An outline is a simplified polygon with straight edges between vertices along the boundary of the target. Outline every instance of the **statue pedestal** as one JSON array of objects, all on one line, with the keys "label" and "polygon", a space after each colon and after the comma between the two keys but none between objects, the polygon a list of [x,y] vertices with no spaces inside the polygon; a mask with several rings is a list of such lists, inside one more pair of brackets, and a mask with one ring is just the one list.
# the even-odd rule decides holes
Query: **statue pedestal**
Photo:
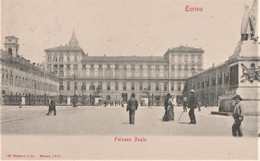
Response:
[{"label": "statue pedestal", "polygon": [[243,41],[243,44],[241,46],[241,50],[239,54],[240,57],[258,57],[258,46],[256,41],[252,40],[246,40],[248,41]]},{"label": "statue pedestal", "polygon": [[230,59],[229,63],[230,73],[230,87],[226,90],[224,95],[221,96],[220,111],[223,112],[233,112],[234,102],[232,99],[235,95],[240,95],[243,99],[242,103],[244,104],[245,115],[256,115],[260,114],[260,108],[258,107],[260,102],[260,95],[258,94],[260,91],[259,80],[260,82],[260,66],[259,68],[260,59],[258,56],[258,44],[254,43],[254,41],[245,41],[241,46],[241,51],[237,55],[237,57]]}]

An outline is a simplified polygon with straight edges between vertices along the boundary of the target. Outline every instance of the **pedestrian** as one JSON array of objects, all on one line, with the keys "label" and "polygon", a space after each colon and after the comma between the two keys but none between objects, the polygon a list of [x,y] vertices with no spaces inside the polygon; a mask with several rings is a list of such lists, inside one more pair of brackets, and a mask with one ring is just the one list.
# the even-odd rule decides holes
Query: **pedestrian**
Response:
[{"label": "pedestrian", "polygon": [[176,100],[174,96],[172,94],[170,98],[168,101],[168,107],[169,105],[168,109],[170,110],[169,113],[169,120],[174,120],[174,107],[176,103]]},{"label": "pedestrian", "polygon": [[244,118],[244,111],[243,104],[241,102],[243,99],[239,96],[241,95],[237,95],[232,99],[235,101],[235,105],[233,113],[234,122],[232,128],[232,133],[235,138],[237,135],[238,134],[241,138],[243,135],[241,127],[241,124]]},{"label": "pedestrian", "polygon": [[53,97],[51,97],[49,103],[49,109],[47,115],[51,115],[49,114],[53,112],[52,111],[54,112],[54,116],[56,116],[56,108],[55,101]]},{"label": "pedestrian", "polygon": [[183,112],[187,112],[187,97],[185,95],[183,98]]},{"label": "pedestrian", "polygon": [[189,116],[191,121],[190,124],[196,124],[196,119],[194,109],[197,108],[197,102],[195,97],[195,93],[194,90],[190,90],[190,94],[188,104],[188,108],[190,109],[189,112]]},{"label": "pedestrian", "polygon": [[45,115],[50,115],[48,114],[52,113],[51,101],[51,97],[49,97],[48,100],[48,107],[49,105],[48,113]]},{"label": "pedestrian", "polygon": [[201,102],[202,101],[198,100],[198,110],[200,113],[201,109]]},{"label": "pedestrian", "polygon": [[172,95],[168,93],[165,99],[164,104],[165,109],[165,113],[162,120],[165,121],[174,120],[173,105],[174,107],[173,102],[173,96],[170,96]]},{"label": "pedestrian", "polygon": [[132,93],[131,97],[128,102],[127,105],[127,111],[129,111],[129,124],[134,124],[135,120],[135,112],[138,108],[138,102],[136,98],[135,99],[135,95],[136,94]]}]

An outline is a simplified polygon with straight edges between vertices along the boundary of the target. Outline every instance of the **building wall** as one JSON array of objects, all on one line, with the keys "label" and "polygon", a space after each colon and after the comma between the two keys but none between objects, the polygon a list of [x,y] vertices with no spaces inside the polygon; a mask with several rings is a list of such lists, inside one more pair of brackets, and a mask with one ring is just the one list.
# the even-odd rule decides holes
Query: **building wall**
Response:
[{"label": "building wall", "polygon": [[41,69],[35,65],[30,63],[27,59],[21,58],[18,54],[15,58],[5,51],[1,51],[0,63],[1,71],[1,104],[19,104],[22,96],[30,96],[30,99],[36,99],[32,96],[44,96],[58,95],[58,91],[59,83],[58,78],[52,75],[47,71]]},{"label": "building wall", "polygon": [[194,90],[195,92],[196,97],[200,100],[203,106],[215,106],[219,105],[219,100],[220,96],[224,95],[226,91],[230,88],[231,88],[230,83],[230,71],[229,64],[231,64],[227,61],[224,63],[214,67],[214,66],[206,70],[187,79],[187,87],[185,91],[184,90],[184,95],[188,96],[188,94],[190,90]]},{"label": "building wall", "polygon": [[[77,96],[89,96],[93,91],[90,87],[101,88],[101,92],[99,94],[104,100],[110,96],[112,101],[122,101],[122,94],[127,94],[129,99],[132,92],[135,93],[139,101],[145,96],[145,92],[148,88],[150,97],[150,101],[156,104],[162,104],[165,94],[170,93],[176,96],[181,96],[187,79],[190,76],[200,71],[203,67],[203,50],[183,46],[176,48],[169,49],[164,56],[158,57],[149,56],[145,57],[131,56],[119,56],[115,57],[107,56],[102,56],[98,57],[85,55],[83,51],[79,46],[73,47],[66,45],[45,50],[46,56],[45,64],[48,70],[55,73],[60,79],[60,94],[66,97],[74,95],[74,88]],[[79,50],[75,50],[76,47]]]}]

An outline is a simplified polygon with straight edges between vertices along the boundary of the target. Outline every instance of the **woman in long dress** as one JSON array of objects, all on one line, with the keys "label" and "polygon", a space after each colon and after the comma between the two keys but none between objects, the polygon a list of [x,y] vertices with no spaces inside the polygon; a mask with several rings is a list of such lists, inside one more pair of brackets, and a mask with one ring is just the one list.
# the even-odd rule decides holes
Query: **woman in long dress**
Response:
[{"label": "woman in long dress", "polygon": [[174,107],[173,102],[173,101],[171,97],[173,97],[169,94],[167,94],[167,96],[164,102],[165,109],[165,113],[163,117],[163,121],[165,121],[174,120],[173,105]]},{"label": "woman in long dress", "polygon": [[174,120],[174,100],[173,102],[174,97],[172,95],[171,97],[168,101],[168,106],[169,112],[168,116],[169,114],[169,120]]}]

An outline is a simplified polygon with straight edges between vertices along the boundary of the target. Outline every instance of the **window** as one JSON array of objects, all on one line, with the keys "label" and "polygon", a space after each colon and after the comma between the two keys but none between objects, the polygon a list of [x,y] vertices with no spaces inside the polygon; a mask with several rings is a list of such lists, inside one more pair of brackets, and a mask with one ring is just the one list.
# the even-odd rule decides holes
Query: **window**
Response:
[{"label": "window", "polygon": [[86,70],[86,64],[83,64],[82,66],[82,70]]},{"label": "window", "polygon": [[54,61],[58,62],[56,61],[58,61],[58,56],[56,54],[54,57]]},{"label": "window", "polygon": [[108,82],[107,85],[107,91],[110,91],[110,86],[111,88],[110,83],[111,82]]},{"label": "window", "polygon": [[74,57],[74,61],[77,62],[78,60],[78,56],[76,54]]},{"label": "window", "polygon": [[84,91],[86,90],[86,82],[82,82],[81,90]]},{"label": "window", "polygon": [[54,71],[57,71],[58,69],[58,65],[56,63],[54,66]]},{"label": "window", "polygon": [[128,89],[126,87],[126,82],[123,82],[123,90],[124,90]]},{"label": "window", "polygon": [[220,76],[218,78],[218,84],[221,85],[222,85],[222,74],[220,74]]},{"label": "window", "polygon": [[181,91],[181,83],[178,83],[177,85],[178,91]]},{"label": "window", "polygon": [[133,64],[131,67],[131,77],[134,78],[135,78],[135,66]]},{"label": "window", "polygon": [[115,82],[115,90],[118,91],[119,89],[119,83],[117,82]]},{"label": "window", "polygon": [[119,65],[117,63],[115,66],[115,78],[118,78],[119,74]]},{"label": "window", "polygon": [[178,55],[178,62],[181,62],[182,55]]},{"label": "window", "polygon": [[164,82],[164,91],[167,91],[168,89],[168,83],[166,82]]},{"label": "window", "polygon": [[47,60],[50,62],[52,61],[52,56],[48,56]]},{"label": "window", "polygon": [[63,88],[63,82],[60,82],[60,86],[59,90],[61,91],[65,90]]},{"label": "window", "polygon": [[152,74],[152,70],[151,65],[148,65],[147,68],[147,77],[150,78]]},{"label": "window", "polygon": [[178,65],[178,69],[180,72],[181,68],[181,65]]},{"label": "window", "polygon": [[150,92],[151,88],[151,83],[148,83],[148,88],[147,88]]},{"label": "window", "polygon": [[201,63],[202,62],[202,58],[200,54],[198,57],[198,62]]},{"label": "window", "polygon": [[139,70],[139,77],[142,78],[143,76],[143,65],[140,65]]},{"label": "window", "polygon": [[70,82],[67,82],[67,90],[70,91]]},{"label": "window", "polygon": [[127,65],[124,65],[123,68],[123,75],[122,73],[123,78],[126,78],[127,76]]},{"label": "window", "polygon": [[191,55],[191,61],[193,64],[195,60],[195,56],[193,55]]},{"label": "window", "polygon": [[99,64],[98,73],[98,77],[102,77],[103,75],[103,69],[101,64]]},{"label": "window", "polygon": [[211,83],[214,87],[216,84],[216,77],[214,75],[211,79]]},{"label": "window", "polygon": [[187,71],[188,71],[188,65],[185,65],[184,70]]},{"label": "window", "polygon": [[131,90],[134,91],[135,89],[135,83],[133,81],[131,84]]},{"label": "window", "polygon": [[67,59],[67,61],[70,62],[70,56],[68,54]]},{"label": "window", "polygon": [[64,71],[59,71],[59,76],[62,77],[64,76]]},{"label": "window", "polygon": [[96,90],[95,89],[94,81],[93,83],[92,81],[89,87],[89,90],[92,91]]},{"label": "window", "polygon": [[73,70],[78,70],[78,65],[76,64],[73,65]]},{"label": "window", "polygon": [[98,87],[101,91],[102,89],[102,82],[98,82]]},{"label": "window", "polygon": [[63,71],[64,69],[64,67],[62,63],[59,67],[59,69]]},{"label": "window", "polygon": [[78,90],[77,85],[79,84],[76,82],[74,82],[74,89],[77,90]]},{"label": "window", "polygon": [[67,65],[67,70],[70,70],[70,64]]},{"label": "window", "polygon": [[47,67],[48,71],[52,71],[52,65],[50,63]]},{"label": "window", "polygon": [[159,83],[157,81],[156,84],[155,90],[158,91],[159,91]]},{"label": "window", "polygon": [[171,83],[171,91],[174,91],[174,83]]},{"label": "window", "polygon": [[188,55],[185,55],[184,57],[184,61],[187,62],[188,62]]},{"label": "window", "polygon": [[139,90],[142,91],[143,89],[143,83],[141,81],[139,84]]},{"label": "window", "polygon": [[60,55],[59,60],[61,62],[63,62],[63,55]]}]

